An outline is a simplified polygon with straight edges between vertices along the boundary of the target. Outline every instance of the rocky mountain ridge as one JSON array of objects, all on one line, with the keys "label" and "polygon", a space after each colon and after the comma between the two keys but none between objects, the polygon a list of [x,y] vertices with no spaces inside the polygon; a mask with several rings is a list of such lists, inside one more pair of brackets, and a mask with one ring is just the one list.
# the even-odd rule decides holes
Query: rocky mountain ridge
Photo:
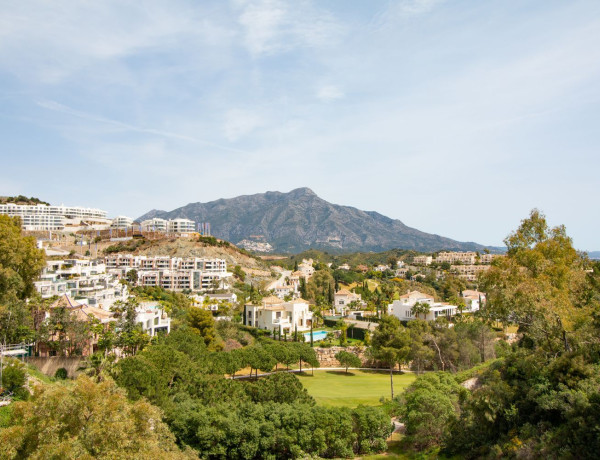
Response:
[{"label": "rocky mountain ridge", "polygon": [[399,220],[392,219],[373,211],[363,211],[353,207],[332,204],[320,198],[309,188],[298,188],[287,193],[269,192],[218,200],[206,203],[192,203],[171,211],[152,210],[137,219],[139,221],[155,217],[170,219],[181,217],[191,219],[197,222],[210,222],[213,235],[236,244],[243,240],[247,240],[268,243],[278,252],[296,253],[311,248],[316,248],[338,252],[369,251],[383,251],[394,248],[409,249],[425,252],[441,250],[483,250],[485,246],[472,242],[461,242],[433,234],[426,233],[407,226]]}]

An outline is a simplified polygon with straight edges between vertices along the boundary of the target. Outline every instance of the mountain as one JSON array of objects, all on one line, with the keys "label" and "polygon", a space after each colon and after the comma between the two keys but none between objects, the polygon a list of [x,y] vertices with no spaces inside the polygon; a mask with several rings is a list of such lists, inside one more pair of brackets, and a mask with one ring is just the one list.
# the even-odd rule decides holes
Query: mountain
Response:
[{"label": "mountain", "polygon": [[592,251],[588,252],[589,259],[600,260],[600,251]]},{"label": "mountain", "polygon": [[382,251],[395,248],[410,249],[425,252],[440,250],[483,250],[484,246],[471,242],[460,242],[437,235],[426,233],[407,226],[401,222],[371,211],[364,211],[351,207],[332,204],[320,198],[309,188],[298,188],[287,193],[270,192],[227,199],[221,199],[206,203],[192,203],[172,211],[151,210],[136,220],[140,221],[156,217],[168,219],[181,217],[200,222],[209,222],[213,235],[237,244],[244,241],[269,243],[278,252],[296,253],[311,248],[317,248],[339,252],[364,251]]}]

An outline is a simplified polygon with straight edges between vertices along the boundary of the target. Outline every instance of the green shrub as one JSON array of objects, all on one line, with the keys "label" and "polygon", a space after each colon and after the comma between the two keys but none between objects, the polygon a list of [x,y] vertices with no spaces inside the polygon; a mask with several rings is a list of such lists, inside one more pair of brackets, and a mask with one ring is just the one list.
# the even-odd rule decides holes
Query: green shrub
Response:
[{"label": "green shrub", "polygon": [[54,377],[58,379],[64,380],[68,378],[68,372],[64,367],[60,367],[62,368],[57,369],[55,373]]}]

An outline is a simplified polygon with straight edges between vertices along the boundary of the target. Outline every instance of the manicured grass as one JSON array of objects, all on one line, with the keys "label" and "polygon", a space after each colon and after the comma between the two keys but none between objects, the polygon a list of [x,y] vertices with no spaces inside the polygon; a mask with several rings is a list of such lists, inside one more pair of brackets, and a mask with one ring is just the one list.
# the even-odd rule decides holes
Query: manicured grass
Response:
[{"label": "manicured grass", "polygon": [[[313,377],[309,371],[304,374],[297,374],[309,394],[314,397],[318,404],[328,406],[338,406],[355,407],[361,404],[373,406],[380,405],[381,396],[390,399],[390,381],[389,372],[383,371],[369,371],[349,370],[347,376],[344,371],[328,370],[316,370]],[[395,394],[399,394],[411,383],[416,379],[415,375],[411,373],[402,374],[394,372],[394,388]]]}]

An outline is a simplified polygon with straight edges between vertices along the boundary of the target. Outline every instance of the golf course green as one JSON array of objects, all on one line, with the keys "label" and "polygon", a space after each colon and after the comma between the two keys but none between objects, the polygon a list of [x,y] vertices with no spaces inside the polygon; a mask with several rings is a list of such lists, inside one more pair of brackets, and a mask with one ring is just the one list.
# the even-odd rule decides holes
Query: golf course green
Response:
[{"label": "golf course green", "polygon": [[[315,398],[317,404],[327,406],[338,406],[355,407],[361,404],[373,406],[380,405],[381,397],[390,398],[390,377],[388,371],[375,371],[349,370],[347,375],[344,371],[321,369],[315,371],[313,376],[310,372],[297,375],[309,394]],[[395,394],[399,394],[417,378],[413,373],[394,373],[394,388]]]}]

